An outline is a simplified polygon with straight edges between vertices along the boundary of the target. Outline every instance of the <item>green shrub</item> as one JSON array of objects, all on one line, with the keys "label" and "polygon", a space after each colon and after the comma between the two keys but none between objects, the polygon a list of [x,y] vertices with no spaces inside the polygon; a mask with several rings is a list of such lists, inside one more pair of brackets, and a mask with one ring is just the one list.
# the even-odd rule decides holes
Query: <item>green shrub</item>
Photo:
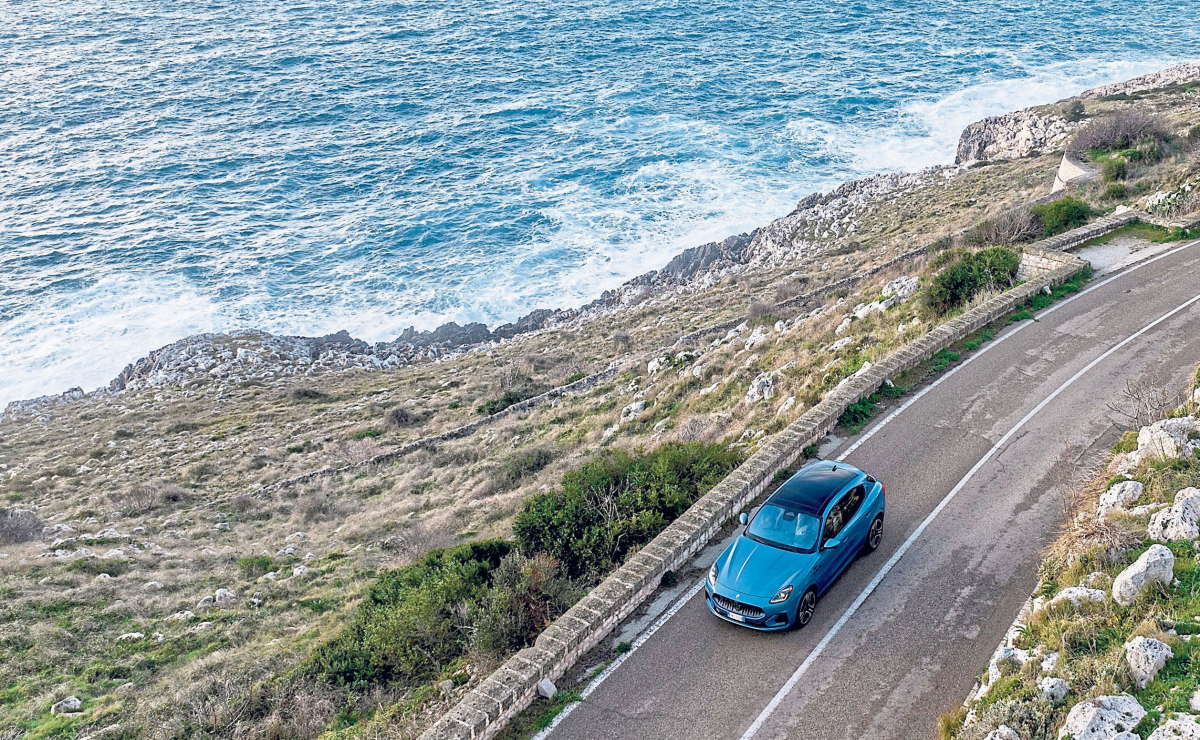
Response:
[{"label": "green shrub", "polygon": [[105,574],[111,577],[116,577],[128,572],[132,565],[132,561],[120,559],[110,558],[83,557],[75,560],[67,568],[67,572],[76,572],[94,576]]},{"label": "green shrub", "polygon": [[35,539],[40,536],[43,524],[33,511],[13,508],[0,508],[0,545],[7,545],[25,542]]},{"label": "green shrub", "polygon": [[1086,224],[1092,214],[1092,209],[1085,203],[1071,196],[1067,196],[1049,203],[1036,205],[1033,209],[1034,215],[1043,223],[1043,237],[1049,237]]},{"label": "green shrub", "polygon": [[583,379],[583,378],[587,377],[587,373],[583,372],[576,372],[571,375],[566,379],[565,383],[568,384],[576,382]]},{"label": "green shrub", "polygon": [[432,680],[449,664],[465,655],[469,639],[461,619],[464,611],[469,615],[486,597],[492,575],[512,547],[504,540],[491,540],[431,551],[415,564],[383,573],[372,585],[347,626],[335,638],[317,647],[302,665],[301,672],[335,684],[357,686],[380,682],[392,682],[412,685]]},{"label": "green shrub", "polygon": [[1102,172],[1104,181],[1110,183],[1125,179],[1128,174],[1128,166],[1126,160],[1121,157],[1116,157],[1105,160],[1102,166]]},{"label": "green shrub", "polygon": [[528,557],[514,550],[504,557],[492,576],[492,587],[481,603],[472,641],[473,648],[481,653],[496,656],[503,656],[531,645],[538,634],[567,609],[582,595],[582,591],[563,575],[559,564],[555,559],[543,553]]},{"label": "green shrub", "polygon": [[982,291],[1006,289],[1013,284],[1021,258],[1015,251],[1001,247],[994,247],[971,254],[966,254],[957,262],[946,268],[934,278],[926,292],[926,303],[939,313],[943,314],[968,301]]},{"label": "green shrub", "polygon": [[243,579],[252,580],[256,579],[274,570],[274,562],[270,556],[261,555],[240,558],[237,563],[239,573]]},{"label": "green shrub", "polygon": [[839,418],[839,423],[854,434],[871,419],[875,409],[875,403],[869,398],[865,398],[849,405]]},{"label": "green shrub", "polygon": [[368,438],[376,438],[380,436],[380,432],[374,429],[359,430],[351,435],[354,440],[362,440]]},{"label": "green shrub", "polygon": [[1127,189],[1125,184],[1117,182],[1113,182],[1108,185],[1105,191],[1105,198],[1109,200],[1120,200],[1127,197]]},{"label": "green shrub", "polygon": [[704,493],[742,462],[741,454],[720,444],[670,443],[647,454],[634,456],[620,451],[609,451],[578,469],[565,474],[560,487],[528,499],[513,525],[518,545],[525,552],[546,552],[557,559],[571,578],[604,574],[623,561],[629,551],[651,540]]},{"label": "green shrub", "polygon": [[487,400],[477,407],[477,412],[486,415],[494,415],[514,405],[537,395],[536,391],[530,386],[525,386],[518,389],[505,391],[499,398]]},{"label": "green shrub", "polygon": [[1115,443],[1112,449],[1114,453],[1118,454],[1131,452],[1137,449],[1138,445],[1138,432],[1130,430],[1123,433],[1119,440]]},{"label": "green shrub", "polygon": [[542,470],[553,460],[554,456],[550,450],[543,448],[533,448],[516,452],[507,458],[502,465],[499,478],[502,485],[510,488],[516,486],[526,477]]},{"label": "green shrub", "polygon": [[1079,122],[1084,118],[1085,112],[1085,107],[1083,101],[1075,100],[1063,105],[1062,112],[1063,117],[1069,122]]}]

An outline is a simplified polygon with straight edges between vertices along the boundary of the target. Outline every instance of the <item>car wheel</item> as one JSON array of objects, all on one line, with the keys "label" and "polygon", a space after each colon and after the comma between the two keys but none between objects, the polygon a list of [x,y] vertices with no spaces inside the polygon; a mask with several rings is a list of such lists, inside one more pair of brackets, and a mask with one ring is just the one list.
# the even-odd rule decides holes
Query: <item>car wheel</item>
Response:
[{"label": "car wheel", "polygon": [[882,540],[883,532],[883,517],[882,514],[875,518],[870,528],[866,542],[866,548],[867,552],[873,552],[878,548]]},{"label": "car wheel", "polygon": [[815,611],[817,596],[815,589],[810,588],[802,597],[797,609],[796,622],[796,626],[801,627],[806,626],[811,620]]}]

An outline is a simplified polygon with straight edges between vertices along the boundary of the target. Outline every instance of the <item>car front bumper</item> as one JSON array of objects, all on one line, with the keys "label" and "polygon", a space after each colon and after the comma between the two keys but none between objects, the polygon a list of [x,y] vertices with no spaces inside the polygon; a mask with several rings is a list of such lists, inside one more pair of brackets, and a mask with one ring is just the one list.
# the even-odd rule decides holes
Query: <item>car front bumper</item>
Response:
[{"label": "car front bumper", "polygon": [[[796,604],[798,597],[795,593],[786,601],[776,604],[769,604],[769,598],[748,596],[734,593],[718,584],[715,588],[706,581],[705,586],[706,603],[710,612],[719,618],[737,625],[761,631],[777,631],[787,629],[794,621]],[[720,604],[714,597],[714,593],[725,598]],[[756,613],[754,609],[761,610],[761,617]],[[750,608],[738,609],[737,605]]]}]

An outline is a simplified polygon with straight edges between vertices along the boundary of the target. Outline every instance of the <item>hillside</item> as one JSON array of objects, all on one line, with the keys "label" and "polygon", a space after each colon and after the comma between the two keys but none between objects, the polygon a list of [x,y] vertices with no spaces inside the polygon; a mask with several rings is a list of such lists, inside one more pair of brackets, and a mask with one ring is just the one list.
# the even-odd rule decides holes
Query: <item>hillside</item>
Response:
[{"label": "hillside", "polygon": [[[564,476],[621,452],[634,459],[674,443],[698,445],[728,468],[821,399],[825,392],[889,351],[926,333],[987,293],[941,308],[928,298],[937,274],[981,248],[1030,242],[1055,228],[1021,207],[1049,193],[1068,143],[1113,121],[1143,120],[1142,133],[1121,150],[1080,150],[1089,167],[1122,174],[1072,185],[1093,217],[1125,205],[1169,219],[1194,210],[1200,95],[1172,74],[979,123],[964,133],[959,164],[871,178],[801,201],[794,212],[752,233],[696,248],[582,309],[541,311],[505,327],[449,327],[371,347],[344,334],[321,338],[273,337],[256,331],[188,338],[130,366],[107,390],[11,404],[0,423],[0,651],[1,737],[47,737],[65,732],[122,737],[316,736],[356,728],[384,707],[392,733],[412,737],[451,698],[503,655],[476,649],[416,681],[337,682],[303,667],[307,656],[355,621],[364,592],[390,570],[412,565],[437,548],[512,537],[514,519],[531,498],[560,489]],[[1142,229],[1136,239],[1179,238],[1164,230]],[[458,641],[474,622],[451,614]],[[569,573],[576,591],[596,573]]]}]

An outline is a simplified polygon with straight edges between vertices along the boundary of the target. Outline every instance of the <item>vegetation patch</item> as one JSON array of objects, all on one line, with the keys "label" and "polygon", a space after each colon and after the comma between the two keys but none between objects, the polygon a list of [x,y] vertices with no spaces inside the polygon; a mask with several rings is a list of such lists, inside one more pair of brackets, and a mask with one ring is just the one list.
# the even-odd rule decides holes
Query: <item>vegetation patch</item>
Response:
[{"label": "vegetation patch", "polygon": [[1014,284],[1021,256],[1013,250],[1002,247],[993,247],[964,255],[937,275],[926,292],[925,302],[939,314],[944,314],[964,304],[983,291],[1007,289]]}]

